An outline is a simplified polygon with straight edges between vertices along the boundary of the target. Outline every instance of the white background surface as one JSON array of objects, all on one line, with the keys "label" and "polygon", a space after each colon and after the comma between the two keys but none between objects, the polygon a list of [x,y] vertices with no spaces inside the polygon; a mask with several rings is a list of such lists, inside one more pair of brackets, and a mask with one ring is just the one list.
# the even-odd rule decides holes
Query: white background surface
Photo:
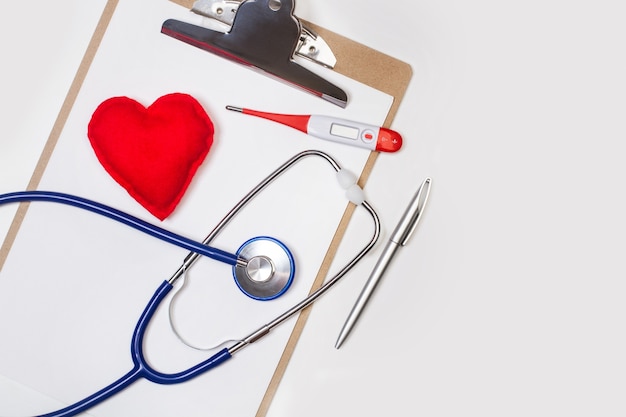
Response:
[{"label": "white background surface", "polygon": [[[625,268],[623,264],[626,201],[622,187],[626,104],[623,7],[618,1],[580,2],[549,1],[523,3],[439,1],[403,1],[384,6],[372,1],[299,1],[295,14],[408,62],[415,73],[393,125],[407,140],[401,153],[379,157],[366,189],[369,200],[378,208],[388,234],[423,177],[433,177],[433,191],[425,217],[409,246],[398,256],[354,332],[339,352],[332,347],[338,331],[379,252],[369,257],[338,289],[316,305],[268,414],[272,416],[364,415],[388,414],[442,416],[471,415],[623,415],[625,411]],[[105,2],[68,1],[2,5],[2,16],[17,16],[3,24],[1,183],[3,192],[24,188]]]}]

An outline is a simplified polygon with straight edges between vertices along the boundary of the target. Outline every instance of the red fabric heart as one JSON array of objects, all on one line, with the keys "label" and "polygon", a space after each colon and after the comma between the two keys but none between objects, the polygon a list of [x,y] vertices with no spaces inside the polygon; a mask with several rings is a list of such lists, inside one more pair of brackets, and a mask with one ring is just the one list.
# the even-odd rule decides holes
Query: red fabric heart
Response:
[{"label": "red fabric heart", "polygon": [[190,95],[178,93],[161,96],[147,108],[136,101],[127,97],[113,97],[100,104],[93,114],[88,127],[88,137],[98,159],[110,176],[116,181],[136,200],[152,214],[162,220],[171,214],[183,196],[197,170],[207,155],[213,142],[214,127],[211,120],[200,104]]}]

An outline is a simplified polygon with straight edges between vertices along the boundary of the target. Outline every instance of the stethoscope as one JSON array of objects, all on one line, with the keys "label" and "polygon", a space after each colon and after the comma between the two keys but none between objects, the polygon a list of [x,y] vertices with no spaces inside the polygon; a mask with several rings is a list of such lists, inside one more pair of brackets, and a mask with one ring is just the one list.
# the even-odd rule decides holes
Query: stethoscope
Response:
[{"label": "stethoscope", "polygon": [[[158,384],[178,384],[189,380],[219,365],[232,357],[237,352],[267,335],[270,331],[313,303],[333,286],[363,258],[375,245],[380,235],[380,221],[375,211],[365,199],[354,175],[344,169],[330,156],[322,151],[308,150],[295,155],[264,179],[237,203],[201,243],[171,232],[116,209],[91,200],[67,194],[44,191],[26,191],[0,195],[0,204],[20,202],[45,201],[74,206],[112,219],[162,240],[191,251],[174,274],[160,285],[146,306],[137,323],[131,339],[131,352],[133,368],[119,379],[97,392],[67,407],[45,415],[49,417],[72,416],[82,412],[111,397],[136,381],[143,378]],[[371,240],[338,272],[305,298],[243,338],[233,341],[230,346],[222,349],[207,359],[183,371],[175,373],[164,373],[151,368],[144,355],[143,343],[146,330],[154,314],[176,283],[201,256],[231,265],[235,282],[242,292],[254,299],[269,300],[280,296],[290,287],[295,274],[294,258],[288,248],[279,240],[266,236],[255,237],[244,242],[234,254],[209,246],[237,214],[256,196],[277,178],[298,162],[311,155],[325,159],[336,172],[338,181],[346,190],[346,194],[351,202],[364,208],[370,215],[375,226]]]}]

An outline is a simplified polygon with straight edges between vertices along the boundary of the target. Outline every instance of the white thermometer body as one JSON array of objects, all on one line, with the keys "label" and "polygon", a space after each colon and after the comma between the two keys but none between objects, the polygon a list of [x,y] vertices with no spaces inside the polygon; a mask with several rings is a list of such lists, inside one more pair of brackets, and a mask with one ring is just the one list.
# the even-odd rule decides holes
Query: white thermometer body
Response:
[{"label": "white thermometer body", "polygon": [[312,115],[291,115],[261,112],[254,110],[230,106],[226,106],[227,109],[271,120],[291,127],[318,138],[359,147],[373,151],[390,152],[397,152],[402,147],[402,138],[399,133],[390,129],[353,121],[328,116]]}]

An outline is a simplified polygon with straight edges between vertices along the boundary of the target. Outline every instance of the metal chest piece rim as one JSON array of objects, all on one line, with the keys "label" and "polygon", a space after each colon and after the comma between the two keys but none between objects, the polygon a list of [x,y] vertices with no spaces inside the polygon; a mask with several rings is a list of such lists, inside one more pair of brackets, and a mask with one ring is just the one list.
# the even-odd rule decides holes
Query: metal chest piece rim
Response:
[{"label": "metal chest piece rim", "polygon": [[237,251],[237,256],[247,262],[233,266],[233,275],[236,283],[240,290],[249,297],[254,299],[264,301],[275,299],[285,293],[293,281],[295,273],[295,263],[292,254],[284,244],[276,239],[266,236],[259,236],[246,241]]}]

